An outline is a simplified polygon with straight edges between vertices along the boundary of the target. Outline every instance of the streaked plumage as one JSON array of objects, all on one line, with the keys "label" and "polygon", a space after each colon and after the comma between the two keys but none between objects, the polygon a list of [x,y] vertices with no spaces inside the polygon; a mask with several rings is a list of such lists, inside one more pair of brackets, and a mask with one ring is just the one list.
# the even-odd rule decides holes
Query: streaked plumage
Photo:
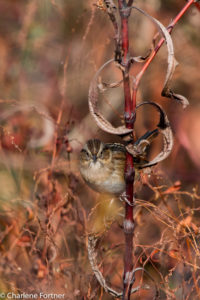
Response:
[{"label": "streaked plumage", "polygon": [[126,152],[125,147],[121,144],[114,143],[110,144],[105,144],[99,140],[94,139],[88,141],[81,151],[80,156],[80,172],[83,178],[88,185],[93,189],[98,192],[102,193],[106,193],[119,195],[125,190],[125,186],[124,173]]}]

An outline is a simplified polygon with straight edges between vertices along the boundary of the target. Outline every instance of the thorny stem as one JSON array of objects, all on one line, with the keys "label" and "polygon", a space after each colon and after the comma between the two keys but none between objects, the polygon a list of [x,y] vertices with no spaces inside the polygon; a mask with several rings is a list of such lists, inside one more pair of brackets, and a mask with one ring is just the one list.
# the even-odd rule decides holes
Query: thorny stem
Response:
[{"label": "thorny stem", "polygon": [[[133,97],[133,103],[137,102],[136,101],[136,96],[139,84],[142,77],[144,73],[154,58],[161,47],[165,41],[164,37],[163,39],[162,37],[155,47],[150,56],[145,63],[142,69],[136,77],[136,78],[133,84],[133,94],[132,99]],[[198,3],[195,3],[195,0],[189,0],[186,4],[173,20],[169,25],[167,28],[170,35],[173,29],[176,24],[188,9],[192,4],[198,5]]]},{"label": "thorny stem", "polygon": [[[134,190],[133,188],[135,173],[132,155],[127,152],[126,155],[125,173],[126,189],[126,197],[128,200],[125,204],[125,215],[124,226],[125,244],[124,263],[123,286],[123,300],[129,300],[132,286],[135,280],[134,276],[133,263],[133,239],[134,227],[133,212],[134,200],[133,196]],[[125,120],[126,128],[133,129],[134,124],[135,120],[135,106],[132,101],[131,96],[130,82],[129,73],[130,64],[129,59],[129,42],[128,21],[131,11],[131,6],[134,0],[129,0],[127,5],[126,0],[118,0],[119,9],[121,20],[121,47],[122,53],[121,57],[122,59],[120,63],[122,68],[123,78],[124,91],[125,111],[124,118]]]}]

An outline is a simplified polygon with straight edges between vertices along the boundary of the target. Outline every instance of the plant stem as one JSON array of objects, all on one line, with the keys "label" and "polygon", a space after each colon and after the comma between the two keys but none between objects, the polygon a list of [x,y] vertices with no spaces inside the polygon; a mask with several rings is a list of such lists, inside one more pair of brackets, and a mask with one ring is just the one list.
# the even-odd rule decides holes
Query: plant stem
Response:
[{"label": "plant stem", "polygon": [[[133,103],[135,103],[136,99],[136,95],[140,81],[144,73],[154,58],[161,47],[165,41],[164,37],[163,39],[162,37],[155,47],[150,56],[145,63],[141,71],[137,75],[133,85],[133,91],[134,89],[133,96]],[[172,21],[167,28],[170,35],[173,29],[176,24],[181,18],[191,5],[195,3],[196,6],[195,0],[189,0],[186,4],[182,9]]]},{"label": "plant stem", "polygon": [[[120,58],[118,61],[121,66],[123,76],[124,96],[125,107],[124,108],[124,116],[126,128],[133,129],[136,116],[135,112],[137,91],[141,78],[158,51],[165,41],[165,39],[161,38],[144,65],[142,69],[136,78],[133,86],[132,97],[131,92],[129,72],[130,67],[129,42],[128,20],[131,13],[131,8],[133,0],[123,0],[118,0],[118,3],[121,20],[121,27],[120,38],[118,42],[117,49],[121,49]],[[126,155],[125,174],[126,190],[125,216],[124,223],[125,246],[124,261],[123,288],[123,300],[130,300],[132,286],[135,280],[133,258],[133,247],[134,225],[133,211],[134,207],[134,186],[135,170],[132,155],[127,152]],[[169,33],[171,33],[175,25],[192,4],[194,4],[195,0],[189,0],[183,8],[169,25],[168,28]],[[200,4],[195,3],[198,9]]]},{"label": "plant stem", "polygon": [[[128,200],[125,204],[125,213],[124,226],[125,244],[124,263],[123,286],[123,300],[129,300],[132,286],[135,280],[134,276],[133,263],[133,235],[134,231],[133,208],[134,207],[133,198],[134,188],[133,188],[135,173],[132,155],[127,152],[126,155],[125,173],[126,189],[126,199]],[[130,67],[129,54],[129,42],[128,21],[131,11],[132,0],[128,0],[128,4],[123,0],[118,0],[119,9],[121,20],[121,47],[122,53],[121,57],[122,59],[120,63],[122,67],[123,78],[124,94],[125,107],[124,109],[125,113],[124,116],[126,127],[133,130],[135,119],[135,106],[132,101],[130,84],[129,71]]]}]

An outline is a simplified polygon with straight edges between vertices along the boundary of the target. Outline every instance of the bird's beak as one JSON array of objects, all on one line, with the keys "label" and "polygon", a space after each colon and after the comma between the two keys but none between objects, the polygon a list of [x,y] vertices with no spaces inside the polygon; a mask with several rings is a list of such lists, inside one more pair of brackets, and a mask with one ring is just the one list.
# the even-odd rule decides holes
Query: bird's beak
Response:
[{"label": "bird's beak", "polygon": [[92,159],[93,157],[93,162],[96,162],[97,161],[97,157],[98,156],[94,155],[93,155]]}]

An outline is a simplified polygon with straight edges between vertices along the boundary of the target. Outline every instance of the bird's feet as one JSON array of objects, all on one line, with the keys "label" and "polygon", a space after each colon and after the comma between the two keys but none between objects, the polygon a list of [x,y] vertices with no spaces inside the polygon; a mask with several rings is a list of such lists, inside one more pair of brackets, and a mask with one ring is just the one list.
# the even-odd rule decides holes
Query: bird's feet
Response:
[{"label": "bird's feet", "polygon": [[119,196],[119,200],[122,201],[126,202],[128,205],[133,206],[134,206],[134,201],[132,202],[131,203],[127,196],[125,191]]}]

